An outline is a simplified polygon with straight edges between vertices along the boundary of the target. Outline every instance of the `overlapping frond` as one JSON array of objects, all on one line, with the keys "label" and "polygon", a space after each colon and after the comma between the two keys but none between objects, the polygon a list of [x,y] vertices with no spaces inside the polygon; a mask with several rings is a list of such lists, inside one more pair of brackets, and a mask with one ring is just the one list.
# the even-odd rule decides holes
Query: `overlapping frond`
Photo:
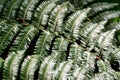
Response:
[{"label": "overlapping frond", "polygon": [[96,52],[100,53],[101,52],[108,49],[110,46],[114,46],[112,44],[114,43],[112,43],[114,38],[115,30],[111,30],[106,32],[105,32],[100,35],[98,39],[97,41],[96,39],[95,48]]},{"label": "overlapping frond", "polygon": [[114,62],[115,61],[119,61],[120,59],[120,49],[118,48],[113,49],[115,48],[111,49],[111,50],[109,54],[109,60]]},{"label": "overlapping frond", "polygon": [[58,53],[57,57],[58,56],[57,62],[58,61],[59,64],[59,61],[63,61],[66,60],[66,55],[67,47],[69,43],[68,40],[64,39],[64,37],[60,36],[56,38],[54,43],[53,44],[52,50],[52,54]]},{"label": "overlapping frond", "polygon": [[15,19],[16,17],[17,10],[19,9],[20,5],[23,0],[7,0],[8,2],[7,1],[5,8],[4,6],[3,16],[7,19]]},{"label": "overlapping frond", "polygon": [[60,62],[59,66],[55,71],[53,76],[53,80],[67,80],[68,79],[68,75],[72,66],[72,62],[70,61],[65,61],[61,63]]},{"label": "overlapping frond", "polygon": [[38,80],[52,80],[54,72],[55,68],[54,70],[57,59],[57,56],[56,58],[57,54],[53,54],[49,56],[44,59],[40,67],[39,73],[39,77]]},{"label": "overlapping frond", "polygon": [[31,18],[33,14],[34,9],[39,1],[40,0],[23,0],[22,2],[22,6],[21,4],[20,9],[17,17],[20,19],[25,20],[31,20]]},{"label": "overlapping frond", "polygon": [[106,22],[107,21],[101,21],[103,22],[95,23],[85,23],[85,25],[82,25],[84,26],[80,29],[79,33],[80,33],[81,42],[83,43],[83,46],[89,48],[89,50],[93,49],[95,45],[95,39],[98,37],[100,33],[102,33],[103,28],[104,30],[104,26]]},{"label": "overlapping frond", "polygon": [[74,43],[70,45],[69,56],[68,55],[68,60],[73,61],[73,64],[76,65],[81,65],[81,63],[80,63],[82,59],[83,52],[83,48],[79,45],[76,43]]},{"label": "overlapping frond", "polygon": [[2,55],[2,54],[7,47],[11,42],[13,39],[17,34],[20,30],[20,25],[18,24],[12,23],[14,24],[7,24],[3,26],[2,24],[1,27],[4,27],[2,31],[1,29],[1,33],[0,36],[1,34],[0,39],[0,55]]},{"label": "overlapping frond", "polygon": [[68,13],[70,13],[73,7],[69,2],[66,2],[60,5],[57,5],[51,13],[50,16],[48,23],[48,27],[49,25],[48,30],[49,30],[53,32],[56,32],[54,31],[58,32],[62,32],[62,30],[64,27],[64,20],[66,19],[64,19]]},{"label": "overlapping frond", "polygon": [[89,12],[90,8],[87,9],[79,11],[77,11],[74,13],[73,14],[73,15],[69,17],[65,25],[64,30],[64,35],[69,39],[73,38],[78,39],[79,35],[78,32],[79,34],[79,30],[81,25],[83,21],[86,17],[88,12]]},{"label": "overlapping frond", "polygon": [[28,27],[24,27],[23,31],[22,29],[21,32],[17,37],[14,42],[12,48],[11,46],[10,51],[17,51],[24,50],[24,51],[28,49],[26,48],[28,48],[30,43],[33,39],[39,32],[34,26],[30,25],[26,26]]},{"label": "overlapping frond", "polygon": [[92,20],[92,21],[97,22],[103,20],[108,20],[112,19],[116,17],[119,17],[120,15],[120,11],[106,11],[96,16],[95,15],[93,19]]},{"label": "overlapping frond", "polygon": [[[78,66],[78,65],[75,65],[75,67],[73,67],[73,73],[72,73],[73,79],[78,80],[80,79],[80,80],[90,80],[94,76],[95,73],[94,73],[94,71],[96,67],[95,67],[95,58],[96,58],[95,55],[89,52],[84,52],[83,55],[81,57],[84,57],[80,61],[82,65],[80,65]],[[85,56],[85,54],[87,55]],[[73,80],[71,79],[71,80]],[[86,53],[87,53],[87,54]]]},{"label": "overlapping frond", "polygon": [[9,79],[13,80],[17,79],[18,72],[20,65],[21,62],[24,56],[24,55],[23,51],[19,51],[15,52],[11,52],[5,60],[3,68],[2,79],[3,80],[11,80]]},{"label": "overlapping frond", "polygon": [[99,2],[97,3],[92,4],[89,6],[87,6],[91,8],[91,10],[89,16],[92,16],[102,11],[108,10],[114,8],[114,7],[120,5],[117,3],[113,3],[101,2],[102,3]]},{"label": "overlapping frond", "polygon": [[4,60],[0,57],[0,75],[2,73],[2,69],[4,64]]},{"label": "overlapping frond", "polygon": [[30,56],[27,56],[29,57],[25,58],[23,63],[22,64],[21,70],[20,73],[20,79],[23,80],[34,80],[34,75],[37,68],[38,68],[40,64],[39,57],[40,59],[39,55],[34,55]]},{"label": "overlapping frond", "polygon": [[112,69],[111,69],[109,64],[108,61],[104,60],[106,61],[99,60],[98,62],[97,60],[98,70],[99,68],[99,73],[94,74],[96,75],[90,80],[119,80],[120,76],[118,75],[120,74],[116,72]]},{"label": "overlapping frond", "polygon": [[40,27],[41,25],[44,26],[48,23],[49,16],[52,10],[56,7],[56,3],[55,0],[51,1],[53,0],[49,1],[45,1],[40,4],[36,11],[34,15],[33,21],[37,27]]},{"label": "overlapping frond", "polygon": [[[0,0],[0,15],[3,15],[2,14],[3,10],[8,0]],[[1,17],[2,17],[3,16],[1,16]]]},{"label": "overlapping frond", "polygon": [[36,54],[38,54],[43,57],[43,58],[49,54],[50,47],[52,43],[53,38],[54,40],[55,34],[45,31],[43,31],[40,35],[38,39],[33,53]]},{"label": "overlapping frond", "polygon": [[[83,7],[89,4],[89,3],[92,3],[94,0],[81,0],[79,1],[79,0],[75,0],[75,1],[73,1],[74,3],[73,5],[75,5],[76,7],[79,7],[82,6]],[[72,2],[72,1],[71,1]],[[76,5],[75,4],[76,4]]]},{"label": "overlapping frond", "polygon": [[5,28],[8,27],[6,20],[2,20],[4,21],[0,21],[0,33],[1,35],[2,31],[4,31]]},{"label": "overlapping frond", "polygon": [[119,21],[115,21],[111,23],[107,26],[107,29],[115,29],[120,30],[120,21],[118,22]]}]

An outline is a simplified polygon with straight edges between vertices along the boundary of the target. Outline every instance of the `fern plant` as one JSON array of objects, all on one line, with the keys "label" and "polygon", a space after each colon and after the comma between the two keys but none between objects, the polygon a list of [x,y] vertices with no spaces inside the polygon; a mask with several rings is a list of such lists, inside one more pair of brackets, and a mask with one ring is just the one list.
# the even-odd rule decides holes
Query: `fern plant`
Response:
[{"label": "fern plant", "polygon": [[120,27],[119,26],[120,17],[119,1],[91,0],[43,0],[45,1],[39,0],[0,0],[0,58],[0,76],[1,80],[120,80],[120,50],[119,48],[120,44],[119,31]]}]

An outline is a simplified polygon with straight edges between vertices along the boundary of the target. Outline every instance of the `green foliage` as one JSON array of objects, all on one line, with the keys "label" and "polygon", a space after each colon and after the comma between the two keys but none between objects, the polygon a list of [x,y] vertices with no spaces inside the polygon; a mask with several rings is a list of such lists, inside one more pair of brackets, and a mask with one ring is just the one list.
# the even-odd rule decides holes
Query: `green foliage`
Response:
[{"label": "green foliage", "polygon": [[23,80],[34,80],[34,78],[35,70],[39,67],[40,63],[39,62],[39,57],[40,59],[39,55],[34,55],[30,56],[27,56],[26,60],[25,58],[24,61],[22,64],[21,70],[20,73],[20,79]]},{"label": "green foliage", "polygon": [[5,24],[7,25],[1,24],[1,27],[4,27],[1,32],[0,42],[1,40],[0,45],[0,54],[1,56],[4,52],[4,50],[8,47],[6,46],[10,46],[9,45],[15,36],[16,36],[20,29],[20,25],[18,24],[12,23],[14,24]]},{"label": "green foliage", "polygon": [[24,20],[31,20],[31,18],[33,14],[34,9],[36,6],[36,4],[40,1],[36,0],[23,0],[21,5],[20,8],[18,15],[18,18]]},{"label": "green foliage", "polygon": [[70,16],[66,23],[64,28],[64,32],[65,36],[69,39],[73,38],[78,39],[79,35],[78,32],[79,34],[79,29],[81,24],[86,17],[87,17],[87,13],[88,13],[90,9],[89,8],[81,11],[77,11],[71,16]]},{"label": "green foliage", "polygon": [[42,63],[40,67],[39,74],[39,78],[37,79],[42,80],[51,80],[53,77],[54,72],[54,68],[56,63],[57,57],[56,59],[57,54],[52,54],[52,55],[45,58],[42,62]]},{"label": "green foliage", "polygon": [[59,67],[57,68],[53,76],[53,80],[65,80],[63,79],[67,80],[68,76],[68,74],[72,66],[72,62],[68,61],[60,63]]},{"label": "green foliage", "polygon": [[45,31],[43,31],[40,35],[36,43],[35,49],[33,53],[36,54],[38,54],[42,56],[42,58],[44,54],[44,56],[47,55],[48,55],[50,48],[50,47],[52,44],[52,42],[53,38],[54,40],[55,34]]},{"label": "green foliage", "polygon": [[119,7],[120,7],[119,1],[95,0],[38,0],[0,0],[0,40],[0,78],[3,80],[119,80],[120,78],[120,48],[119,50],[120,44],[120,11]]},{"label": "green foliage", "polygon": [[1,57],[0,60],[0,73],[2,73],[3,63],[4,65],[4,61]]},{"label": "green foliage", "polygon": [[34,15],[34,19],[33,17],[34,22],[37,27],[41,27],[41,25],[45,26],[48,22],[49,17],[51,12],[56,6],[56,4],[54,0],[52,1],[45,1],[40,4],[36,11]]},{"label": "green foliage", "polygon": [[29,25],[22,30],[21,31],[21,32],[16,38],[14,42],[12,48],[11,46],[10,51],[16,51],[25,50],[23,51],[28,50],[26,49],[30,46],[28,46],[33,39],[39,32],[34,26],[30,25]]},{"label": "green foliage", "polygon": [[[48,30],[52,31],[50,32],[56,32],[54,31],[58,32],[61,32],[63,28],[64,24],[64,19],[65,21],[64,17],[65,18],[67,14],[71,12],[73,7],[69,2],[66,2],[60,5],[57,5],[51,13],[50,16],[48,23],[48,27],[49,25]],[[73,10],[74,10],[74,9],[73,8]]]},{"label": "green foliage", "polygon": [[2,76],[2,80],[13,80],[17,79],[18,72],[20,65],[20,64],[22,60],[24,55],[23,51],[19,51],[17,52],[11,52],[11,54],[9,54],[7,58],[6,58],[4,63]]},{"label": "green foliage", "polygon": [[23,0],[8,0],[10,1],[6,0],[9,2],[7,2],[5,7],[4,8],[3,16],[7,19],[15,19],[17,12],[18,8],[19,10],[20,5]]},{"label": "green foliage", "polygon": [[52,50],[52,54],[53,54],[57,53],[58,55],[57,54],[58,60],[57,58],[57,63],[58,65],[60,61],[62,61],[66,60],[66,55],[67,47],[69,43],[68,40],[64,39],[64,37],[60,36],[56,38],[55,37],[55,42],[53,44]]}]

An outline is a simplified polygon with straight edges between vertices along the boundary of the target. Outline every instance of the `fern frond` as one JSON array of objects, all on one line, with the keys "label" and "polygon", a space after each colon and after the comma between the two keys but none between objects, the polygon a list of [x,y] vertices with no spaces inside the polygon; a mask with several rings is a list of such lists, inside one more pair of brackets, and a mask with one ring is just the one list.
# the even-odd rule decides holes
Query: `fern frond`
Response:
[{"label": "fern frond", "polygon": [[80,28],[81,24],[86,17],[88,12],[89,12],[90,9],[89,8],[81,11],[76,11],[72,16],[71,15],[65,25],[64,30],[64,35],[69,39],[73,38],[78,39],[79,35],[78,33]]},{"label": "fern frond", "polygon": [[58,56],[57,62],[60,62],[66,60],[66,55],[67,47],[69,43],[68,40],[65,39],[61,36],[60,36],[56,38],[54,44],[53,42],[52,52],[53,54],[58,53],[57,57]]},{"label": "fern frond", "polygon": [[51,12],[56,5],[55,1],[54,0],[52,1],[46,1],[41,3],[37,9],[34,15],[33,21],[36,26],[39,27],[42,25],[43,26],[45,26],[47,24],[49,16]]},{"label": "fern frond", "polygon": [[40,35],[37,42],[33,53],[36,54],[38,54],[42,56],[43,58],[48,55],[48,53],[50,49],[51,43],[52,45],[52,43],[53,38],[54,40],[55,34],[45,31],[43,31]]},{"label": "fern frond", "polygon": [[102,13],[94,17],[93,17],[92,21],[97,22],[101,21],[102,20],[108,20],[112,19],[116,17],[119,17],[120,15],[120,11],[106,11]]},{"label": "fern frond", "polygon": [[73,61],[72,70],[72,71],[71,75],[70,80],[85,80],[83,79],[87,80],[89,80],[85,78],[89,78],[90,80],[90,78],[94,73],[94,71],[92,71],[96,68],[94,67],[95,65],[95,56],[92,56],[94,55],[89,52],[83,51],[83,48],[81,47],[77,44],[72,44],[70,47],[69,55],[68,59],[71,61]]},{"label": "fern frond", "polygon": [[119,63],[120,57],[120,49],[118,48],[113,49],[115,48],[111,49],[109,55],[109,59],[111,62],[118,61]]},{"label": "fern frond", "polygon": [[4,31],[5,28],[9,26],[8,25],[6,21],[7,20],[2,20],[4,21],[0,21],[0,33],[1,35],[2,31]]},{"label": "fern frond", "polygon": [[[5,60],[3,68],[2,79],[3,80],[11,80],[9,79],[14,80],[17,78],[19,67],[24,55],[23,51],[18,51],[15,53],[16,52],[11,52]],[[16,55],[16,53],[17,53],[17,54]]]},{"label": "fern frond", "polygon": [[22,2],[22,6],[21,4],[20,9],[17,17],[20,19],[25,20],[31,20],[31,18],[33,14],[34,9],[36,5],[39,1],[40,0],[25,0]]},{"label": "fern frond", "polygon": [[87,7],[90,7],[91,9],[89,16],[92,16],[99,12],[111,9],[114,7],[120,5],[117,3],[112,3],[102,2],[99,2],[95,3]]},{"label": "fern frond", "polygon": [[120,30],[120,20],[119,22],[117,21],[111,23],[106,27],[110,29],[115,29]]},{"label": "fern frond", "polygon": [[69,2],[66,2],[60,5],[57,5],[51,13],[50,16],[48,23],[48,27],[49,25],[48,29],[52,32],[62,32],[62,28],[65,26],[63,26],[64,22],[65,19],[64,19],[67,14],[71,12],[70,10],[74,10],[70,8],[73,8]]},{"label": "fern frond", "polygon": [[114,39],[116,46],[119,46],[120,44],[120,30],[116,30],[115,35],[115,39]]},{"label": "fern frond", "polygon": [[74,43],[70,45],[69,56],[68,55],[68,60],[73,61],[73,65],[77,65],[81,64],[80,61],[81,63],[83,52],[83,48],[78,45],[77,43]]},{"label": "fern frond", "polygon": [[3,27],[4,27],[2,32],[1,30],[0,43],[0,54],[1,56],[3,52],[11,42],[16,35],[20,30],[20,25],[18,24],[14,24],[16,23],[9,25],[10,24],[6,25],[4,26],[6,27],[2,26]]},{"label": "fern frond", "polygon": [[97,38],[100,33],[102,33],[103,28],[104,30],[104,26],[106,22],[107,21],[102,21],[97,24],[98,23],[86,23],[85,27],[83,24],[83,28],[81,28],[79,32],[80,34],[81,41],[83,44],[83,46],[89,48],[89,50],[93,49],[94,48],[95,42],[94,40]]},{"label": "fern frond", "polygon": [[84,68],[82,68],[79,72],[79,74],[74,78],[77,80],[89,80],[94,76],[94,72],[93,69],[92,69],[86,65],[85,64]]},{"label": "fern frond", "polygon": [[25,60],[24,58],[24,63],[23,61],[22,66],[20,72],[20,79],[23,80],[34,80],[34,76],[36,69],[40,66],[39,57],[40,59],[39,55],[31,55],[33,56],[28,56]]},{"label": "fern frond", "polygon": [[97,60],[97,64],[99,73],[106,71],[107,71],[107,67],[108,68],[103,60]]},{"label": "fern frond", "polygon": [[56,59],[57,54],[53,54],[49,56],[44,59],[40,67],[39,73],[39,77],[38,80],[52,80],[54,71],[54,69],[57,58]]},{"label": "fern frond", "polygon": [[120,78],[119,74],[113,70],[111,69],[107,70],[109,71],[103,71],[105,72],[95,74],[95,76],[90,80],[119,80]]},{"label": "fern frond", "polygon": [[74,3],[75,6],[78,7],[83,7],[94,1],[95,0],[82,0],[78,1],[80,0],[75,0]]},{"label": "fern frond", "polygon": [[[3,10],[8,0],[0,0],[0,15],[2,15],[3,12]],[[2,16],[1,16],[2,17]]]},{"label": "fern frond", "polygon": [[24,51],[28,49],[26,48],[28,48],[30,43],[37,34],[38,36],[39,31],[35,28],[33,27],[35,26],[29,25],[26,27],[25,26],[23,30],[21,30],[21,32],[17,37],[14,42],[12,48],[11,46],[10,51],[17,51],[24,50]]},{"label": "fern frond", "polygon": [[0,75],[2,73],[2,69],[4,64],[4,60],[0,57]]},{"label": "fern frond", "polygon": [[53,77],[53,80],[67,80],[68,79],[68,75],[72,66],[72,62],[70,61],[65,61],[61,63],[60,63],[59,67],[55,70]]},{"label": "fern frond", "polygon": [[[89,52],[84,52],[82,57],[83,57],[83,59],[82,58],[80,62],[82,62],[82,65],[79,66],[77,70],[75,66],[73,73],[74,73],[74,71],[79,70],[77,71],[77,74],[72,75],[73,75],[76,80],[90,80],[94,76],[94,69],[95,69],[95,58],[97,57],[93,54]],[[87,56],[85,56],[85,53]],[[86,53],[87,53],[87,54]]]},{"label": "fern frond", "polygon": [[97,51],[99,53],[106,50],[111,46],[112,46],[115,32],[115,28],[114,30],[110,30],[101,34],[95,44],[95,51]]},{"label": "fern frond", "polygon": [[4,18],[9,19],[15,19],[18,8],[19,10],[20,5],[23,0],[8,0],[8,2],[7,2],[5,7],[4,8],[3,14]]}]

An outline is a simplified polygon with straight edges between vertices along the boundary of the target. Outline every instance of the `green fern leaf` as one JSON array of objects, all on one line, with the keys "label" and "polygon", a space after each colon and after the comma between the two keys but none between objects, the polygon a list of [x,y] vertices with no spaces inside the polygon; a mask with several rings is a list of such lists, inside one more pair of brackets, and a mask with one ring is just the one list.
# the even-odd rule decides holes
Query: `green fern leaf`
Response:
[{"label": "green fern leaf", "polygon": [[38,54],[42,56],[43,58],[48,55],[50,48],[50,47],[52,43],[53,38],[54,40],[55,34],[47,32],[48,31],[43,31],[39,37],[37,42],[33,53],[36,54]]},{"label": "green fern leaf", "polygon": [[105,32],[100,35],[98,39],[97,41],[96,39],[95,47],[95,51],[99,52],[97,53],[102,53],[100,52],[107,50],[111,45],[112,47],[112,42],[114,38],[115,30],[112,30]]},{"label": "green fern leaf", "polygon": [[117,21],[111,23],[106,27],[111,30],[112,29],[120,30],[120,20],[119,22]]},{"label": "green fern leaf", "polygon": [[106,11],[92,18],[92,21],[97,22],[101,21],[102,20],[108,20],[112,19],[116,17],[119,17],[120,15],[120,11]]},{"label": "green fern leaf", "polygon": [[35,71],[40,65],[39,59],[39,55],[31,55],[33,56],[28,56],[25,60],[24,58],[24,63],[23,61],[20,73],[20,79],[23,80],[34,80],[34,77]]},{"label": "green fern leaf", "polygon": [[99,72],[100,73],[107,70],[107,68],[108,68],[103,60],[97,60],[97,64]]},{"label": "green fern leaf", "polygon": [[118,61],[119,63],[120,57],[120,49],[115,47],[116,48],[111,49],[109,53],[109,59],[111,62],[116,61]]},{"label": "green fern leaf", "polygon": [[62,29],[65,16],[70,12],[72,12],[69,10],[73,10],[70,8],[73,8],[69,2],[66,2],[60,5],[57,5],[51,13],[50,16],[48,23],[48,27],[49,25],[48,29],[52,32],[56,32],[54,31],[58,32],[62,32]]},{"label": "green fern leaf", "polygon": [[119,74],[116,74],[118,73],[112,70],[110,70],[107,72],[105,71],[101,73],[95,74],[95,78],[94,76],[91,80],[119,80],[120,78]]},{"label": "green fern leaf", "polygon": [[[80,62],[82,62],[82,64],[79,67],[76,68],[75,66],[74,71],[73,71],[74,75],[73,76],[75,78],[75,80],[79,80],[80,79],[80,80],[90,80],[94,76],[94,69],[95,69],[95,58],[97,57],[93,54],[89,52],[84,52],[83,55],[84,58]],[[76,73],[76,70],[79,70],[77,71],[77,74],[75,74]],[[85,56],[85,54],[88,56]],[[75,71],[75,72],[74,72]]]},{"label": "green fern leaf", "polygon": [[[1,14],[2,15],[4,8],[5,7],[8,0],[0,0],[0,16]],[[2,17],[3,16],[1,16],[1,17]]]},{"label": "green fern leaf", "polygon": [[11,52],[6,59],[4,63],[3,72],[2,76],[2,80],[15,80],[17,78],[19,67],[24,55],[23,52],[24,51],[18,51],[17,54],[15,52]]},{"label": "green fern leaf", "polygon": [[31,18],[33,14],[32,14],[36,5],[39,1],[40,0],[25,0],[22,2],[22,6],[21,4],[20,9],[18,14],[18,18],[24,20],[31,20]]},{"label": "green fern leaf", "polygon": [[58,55],[57,63],[60,63],[58,62],[66,60],[66,55],[67,47],[69,43],[68,40],[65,39],[61,36],[60,36],[56,38],[54,44],[53,42],[52,52],[53,54],[58,53],[57,57]]},{"label": "green fern leaf", "polygon": [[30,43],[37,34],[38,36],[39,31],[35,28],[33,27],[35,26],[30,25],[26,27],[22,30],[21,31],[21,32],[17,37],[14,42],[12,48],[11,46],[10,51],[18,51],[22,50],[26,51],[29,46]]},{"label": "green fern leaf", "polygon": [[13,24],[9,25],[6,25],[7,27],[2,26],[4,27],[3,30],[2,32],[1,30],[0,43],[0,56],[3,52],[11,42],[16,35],[20,30],[20,25],[18,24]]},{"label": "green fern leaf", "polygon": [[33,21],[36,26],[39,27],[42,25],[45,26],[47,24],[49,16],[51,12],[56,5],[55,1],[54,0],[52,1],[46,1],[41,3],[37,9],[34,15]]},{"label": "green fern leaf", "polygon": [[71,61],[72,60],[73,61],[73,65],[77,65],[81,64],[82,57],[83,53],[83,51],[82,47],[81,47],[76,43],[74,43],[70,45],[70,47],[68,59]]},{"label": "green fern leaf", "polygon": [[3,14],[4,18],[9,19],[15,19],[16,17],[17,10],[19,9],[20,5],[23,0],[8,0],[8,2],[7,2],[5,7],[4,8]]},{"label": "green fern leaf", "polygon": [[101,11],[109,10],[113,8],[114,7],[120,5],[117,3],[113,3],[101,2],[97,2],[99,3],[95,3],[87,7],[90,7],[91,9],[89,16],[92,16]]},{"label": "green fern leaf", "polygon": [[64,30],[64,35],[69,39],[73,38],[78,39],[79,35],[78,33],[80,28],[81,24],[86,17],[88,12],[89,12],[90,9],[89,8],[81,11],[76,11],[72,16],[71,15],[65,25]]},{"label": "green fern leaf", "polygon": [[2,69],[4,64],[4,60],[0,57],[0,75],[2,73]]},{"label": "green fern leaf", "polygon": [[[80,0],[77,0],[73,1],[75,6],[78,7],[83,7],[89,4],[90,3],[91,3],[95,0],[82,0],[78,1]],[[73,0],[71,0],[71,1],[72,1]]]},{"label": "green fern leaf", "polygon": [[40,67],[39,73],[39,77],[38,80],[52,80],[54,71],[55,63],[57,59],[57,57],[56,59],[57,54],[53,54],[45,58]]},{"label": "green fern leaf", "polygon": [[95,41],[94,40],[98,37],[100,33],[102,33],[103,28],[104,30],[104,26],[106,22],[107,21],[104,21],[100,22],[98,24],[90,23],[85,23],[88,25],[84,26],[83,24],[84,27],[80,29],[79,33],[80,33],[81,42],[83,43],[83,46],[89,48],[89,50],[93,49],[95,44],[94,43]]},{"label": "green fern leaf", "polygon": [[0,21],[0,34],[1,34],[3,30],[4,32],[4,29],[8,26],[6,20],[2,20],[4,21]]},{"label": "green fern leaf", "polygon": [[68,75],[72,66],[72,62],[70,61],[65,61],[61,63],[60,62],[59,66],[55,71],[53,76],[53,80],[67,80],[68,79]]}]

